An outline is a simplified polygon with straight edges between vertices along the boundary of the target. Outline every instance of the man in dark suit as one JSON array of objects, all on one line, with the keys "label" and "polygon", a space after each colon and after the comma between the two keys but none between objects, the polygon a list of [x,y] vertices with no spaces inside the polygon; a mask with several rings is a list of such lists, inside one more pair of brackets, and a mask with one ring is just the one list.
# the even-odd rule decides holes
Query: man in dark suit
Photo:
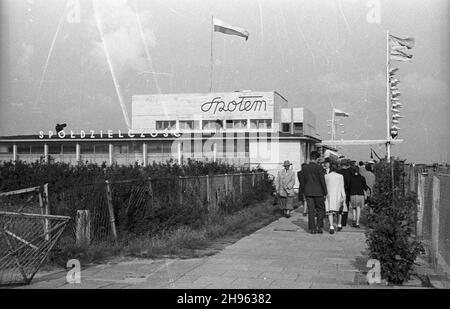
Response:
[{"label": "man in dark suit", "polygon": [[342,230],[342,227],[345,227],[347,222],[348,214],[348,207],[350,207],[350,178],[351,176],[350,161],[344,158],[341,162],[341,169],[340,169],[336,172],[344,176],[344,185],[346,196],[346,201],[345,201],[347,206],[345,210],[344,211],[344,207],[341,207],[341,211],[340,209],[339,214],[341,217],[341,224],[338,224],[338,231]]},{"label": "man in dark suit", "polygon": [[298,202],[299,200],[300,204],[303,204],[303,216],[307,217],[307,205],[304,198],[304,194],[302,190],[301,179],[301,175],[303,172],[303,167],[308,164],[304,163],[301,166],[301,170],[297,172],[297,176],[299,183]]},{"label": "man in dark suit", "polygon": [[[327,194],[327,190],[325,180],[323,169],[317,162],[321,155],[316,151],[312,151],[310,155],[310,163],[306,165],[302,168],[302,173],[299,173],[301,190],[306,198],[306,202],[308,206],[308,226],[309,232],[313,234],[318,233],[323,233],[323,221],[325,214],[325,198]],[[317,223],[316,220],[316,215],[317,217]]]}]

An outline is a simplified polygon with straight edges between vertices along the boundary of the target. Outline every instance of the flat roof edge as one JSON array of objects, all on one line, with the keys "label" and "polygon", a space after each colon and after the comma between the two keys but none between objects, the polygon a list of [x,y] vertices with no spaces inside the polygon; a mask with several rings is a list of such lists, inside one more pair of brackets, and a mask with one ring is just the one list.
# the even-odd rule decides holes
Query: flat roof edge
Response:
[{"label": "flat roof edge", "polygon": [[220,93],[226,94],[231,93],[272,93],[277,95],[287,102],[289,101],[282,95],[277,91],[273,90],[263,91],[254,90],[256,91],[227,91],[207,92],[195,92],[185,93],[187,92],[179,93],[172,93],[152,94],[136,94],[132,95],[132,100],[134,97],[151,96],[158,96],[185,95],[193,95],[197,94],[202,95]]}]

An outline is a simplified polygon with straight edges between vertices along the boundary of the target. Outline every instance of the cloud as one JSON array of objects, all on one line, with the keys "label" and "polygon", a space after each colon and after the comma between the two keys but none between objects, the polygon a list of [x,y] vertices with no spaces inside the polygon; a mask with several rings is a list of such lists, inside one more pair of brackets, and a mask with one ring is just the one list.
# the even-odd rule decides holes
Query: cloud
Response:
[{"label": "cloud", "polygon": [[[133,8],[124,0],[101,0],[95,2],[95,7],[102,26],[104,40],[111,58],[112,65],[118,76],[125,74],[130,71],[135,71],[148,69],[149,61],[147,51],[156,45],[156,40],[152,25],[152,16],[148,11],[138,12]],[[97,35],[92,40],[93,47],[90,54],[94,61],[99,64],[101,68],[109,70],[105,55],[102,39],[99,33],[94,15],[90,23],[95,29]]]}]

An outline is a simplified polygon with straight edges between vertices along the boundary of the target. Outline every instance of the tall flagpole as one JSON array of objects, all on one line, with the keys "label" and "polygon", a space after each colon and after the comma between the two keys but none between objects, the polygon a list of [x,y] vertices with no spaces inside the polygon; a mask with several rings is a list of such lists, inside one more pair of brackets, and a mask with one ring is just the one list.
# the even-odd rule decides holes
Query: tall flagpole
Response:
[{"label": "tall flagpole", "polygon": [[213,50],[214,32],[214,19],[212,14],[211,21],[211,51],[210,68],[210,90],[208,91],[212,92],[213,82]]},{"label": "tall flagpole", "polygon": [[394,170],[394,163],[391,159],[391,150],[390,119],[390,107],[391,103],[390,101],[391,97],[390,93],[390,73],[389,75],[390,67],[390,57],[389,30],[387,30],[386,37],[386,72],[387,76],[386,81],[386,109],[387,141],[386,148],[387,152],[387,162],[390,163],[391,183],[392,192],[393,198],[395,195],[395,191]]},{"label": "tall flagpole", "polygon": [[390,67],[390,55],[389,34],[389,29],[386,33],[386,123],[387,133],[386,146],[387,158],[387,162],[390,162],[391,152],[391,147],[390,138],[391,140],[390,131],[390,73],[389,75]]}]

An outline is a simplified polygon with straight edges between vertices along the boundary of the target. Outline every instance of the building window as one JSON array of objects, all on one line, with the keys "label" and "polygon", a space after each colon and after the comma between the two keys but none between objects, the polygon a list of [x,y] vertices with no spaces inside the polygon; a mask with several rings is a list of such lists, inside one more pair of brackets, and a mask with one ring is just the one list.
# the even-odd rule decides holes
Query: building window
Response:
[{"label": "building window", "polygon": [[49,150],[49,154],[62,154],[62,144],[60,144],[50,143],[48,148]]},{"label": "building window", "polygon": [[181,142],[181,150],[183,154],[183,155],[187,155],[192,156],[194,155],[194,140],[192,139],[190,140],[188,140]]},{"label": "building window", "polygon": [[[154,156],[171,154],[172,152],[172,141],[159,141],[157,142],[152,142],[147,144],[147,154],[150,156]],[[142,150],[142,146],[140,149]]]},{"label": "building window", "polygon": [[252,129],[271,129],[272,125],[272,120],[270,119],[252,119],[250,124]]},{"label": "building window", "polygon": [[34,154],[39,154],[43,155],[44,153],[44,145],[40,144],[41,145],[37,144],[32,144],[31,147],[31,153]]},{"label": "building window", "polygon": [[30,154],[31,152],[31,145],[27,144],[18,144],[17,147],[17,153],[20,154]]},{"label": "building window", "polygon": [[281,132],[286,133],[290,133],[291,131],[291,124],[289,123],[282,123]]},{"label": "building window", "polygon": [[132,152],[136,154],[137,153],[142,153],[143,151],[143,144],[141,143],[132,143],[131,146]]},{"label": "building window", "polygon": [[172,141],[163,141],[162,144],[162,153],[167,154],[171,154],[172,152]]},{"label": "building window", "polygon": [[[115,144],[114,147],[113,152],[117,154],[128,154],[129,150],[129,148],[128,144]],[[96,151],[97,153],[97,148]]]},{"label": "building window", "polygon": [[303,134],[303,123],[294,123],[294,133],[301,134]]},{"label": "building window", "polygon": [[162,146],[161,142],[151,142],[147,144],[147,153],[151,155],[154,154],[158,154],[162,153]]},{"label": "building window", "polygon": [[[12,147],[13,149],[12,145],[0,145],[0,153],[3,154],[13,153]],[[42,153],[43,151],[43,146],[42,148]]]},{"label": "building window", "polygon": [[62,153],[65,154],[75,154],[76,152],[76,144],[66,144],[68,145],[63,145],[63,148]]},{"label": "building window", "polygon": [[223,121],[221,120],[204,120],[203,123],[203,129],[206,130],[218,130],[223,128]]},{"label": "building window", "polygon": [[104,154],[109,153],[109,145],[107,144],[99,144],[94,146],[94,150],[95,154]]},{"label": "building window", "polygon": [[235,120],[226,120],[226,128],[229,129],[246,129],[247,127],[247,120],[245,119],[239,119]]},{"label": "building window", "polygon": [[174,120],[168,120],[166,121],[156,121],[156,130],[175,130],[176,128],[176,121]]},{"label": "building window", "polygon": [[80,146],[80,150],[81,154],[93,154],[94,152],[94,145],[90,143],[81,143]]},{"label": "building window", "polygon": [[247,139],[236,139],[238,138],[234,139],[234,157],[246,157],[248,156],[249,148],[249,140]]},{"label": "building window", "polygon": [[198,129],[199,127],[199,121],[189,120],[180,120],[179,122],[179,126],[180,130],[189,130]]}]

